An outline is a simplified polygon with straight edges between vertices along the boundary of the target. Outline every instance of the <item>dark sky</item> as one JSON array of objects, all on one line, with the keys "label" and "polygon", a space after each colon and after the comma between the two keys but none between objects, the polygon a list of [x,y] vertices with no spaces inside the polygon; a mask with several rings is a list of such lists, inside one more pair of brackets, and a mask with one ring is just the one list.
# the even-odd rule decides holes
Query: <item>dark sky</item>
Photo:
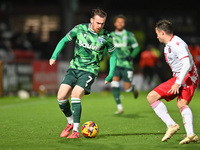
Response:
[{"label": "dark sky", "polygon": [[195,8],[197,8],[198,10],[199,7],[197,3],[199,1],[189,0],[98,0],[100,1],[94,0],[80,0],[80,4],[83,5],[87,4],[87,5],[91,4],[92,5],[98,5],[111,8],[112,9],[138,9],[136,10],[144,9],[148,10],[155,9],[163,10],[166,9],[171,10],[169,9],[188,10],[192,10]]},{"label": "dark sky", "polygon": [[[169,10],[173,10],[190,11],[190,10],[195,11],[199,11],[199,5],[197,0],[76,0],[79,1],[79,6],[86,7],[100,7],[105,9],[126,10],[147,10],[145,11],[152,10],[156,10],[154,9],[161,11]],[[53,6],[60,5],[58,4],[62,1],[67,1],[65,0],[20,0],[4,0],[2,1],[10,2],[16,5],[38,5],[42,6],[49,5],[55,5]]]}]

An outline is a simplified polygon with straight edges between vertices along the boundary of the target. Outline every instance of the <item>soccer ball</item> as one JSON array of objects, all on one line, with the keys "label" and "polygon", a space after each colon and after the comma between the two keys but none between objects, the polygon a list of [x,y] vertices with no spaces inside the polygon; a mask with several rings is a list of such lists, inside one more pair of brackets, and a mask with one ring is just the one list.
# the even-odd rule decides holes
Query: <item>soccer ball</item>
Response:
[{"label": "soccer ball", "polygon": [[91,121],[87,121],[89,122],[84,123],[82,127],[81,132],[82,133],[84,137],[89,138],[94,138],[98,135],[99,129],[97,124]]},{"label": "soccer ball", "polygon": [[18,93],[17,93],[19,98],[25,100],[30,98],[30,94],[25,90],[19,90]]}]

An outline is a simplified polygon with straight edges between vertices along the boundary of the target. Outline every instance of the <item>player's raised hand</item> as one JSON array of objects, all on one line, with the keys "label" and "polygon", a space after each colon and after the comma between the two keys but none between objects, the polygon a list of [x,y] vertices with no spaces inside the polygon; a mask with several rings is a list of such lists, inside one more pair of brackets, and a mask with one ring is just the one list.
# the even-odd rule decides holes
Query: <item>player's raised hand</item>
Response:
[{"label": "player's raised hand", "polygon": [[56,61],[54,59],[50,59],[49,62],[49,63],[51,66],[55,64]]}]

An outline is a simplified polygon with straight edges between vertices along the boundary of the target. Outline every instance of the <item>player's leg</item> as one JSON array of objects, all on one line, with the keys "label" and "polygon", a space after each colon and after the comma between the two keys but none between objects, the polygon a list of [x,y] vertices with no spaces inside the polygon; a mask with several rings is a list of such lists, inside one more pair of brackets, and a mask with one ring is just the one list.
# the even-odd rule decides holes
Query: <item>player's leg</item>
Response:
[{"label": "player's leg", "polygon": [[58,92],[57,97],[58,103],[61,110],[65,115],[67,119],[68,123],[65,129],[61,132],[60,136],[63,137],[67,136],[72,129],[73,127],[73,118],[72,113],[70,108],[70,104],[68,98],[71,92],[72,88],[72,87],[66,84],[61,84]]},{"label": "player's leg", "polygon": [[71,135],[66,138],[80,138],[79,129],[80,124],[81,112],[82,107],[81,106],[81,99],[85,93],[85,90],[81,87],[77,85],[73,88],[71,95],[72,112],[73,116],[73,123],[74,121],[73,131]]},{"label": "player's leg", "polygon": [[121,78],[121,69],[120,67],[116,67],[114,72],[114,76],[111,83],[112,90],[113,96],[117,105],[117,109],[119,109],[114,113],[117,114],[122,114],[124,112],[123,107],[121,103],[120,96],[120,89],[119,82]]},{"label": "player's leg", "polygon": [[92,85],[95,79],[95,75],[91,73],[83,71],[77,70],[76,73],[78,77],[76,84],[71,93],[71,98],[72,110],[74,126],[73,127],[73,131],[71,135],[66,138],[80,138],[79,130],[81,114],[81,108],[82,110],[81,103],[81,99],[85,94],[89,94],[90,92],[91,85]]},{"label": "player's leg", "polygon": [[170,100],[177,96],[175,95],[171,95],[168,92],[171,86],[171,80],[167,80],[169,81],[165,82],[157,87],[152,91],[148,94],[147,99],[150,105],[159,118],[166,124],[167,128],[167,129],[166,133],[162,139],[162,141],[166,141],[174,135],[180,128],[178,124],[176,124],[169,114],[167,108],[163,102],[159,100],[162,98],[164,98]]},{"label": "player's leg", "polygon": [[112,92],[117,105],[117,109],[119,109],[114,113],[117,114],[122,114],[124,112],[123,107],[121,103],[120,96],[120,89],[119,85],[120,77],[116,76],[114,76],[112,82],[111,81]]},{"label": "player's leg", "polygon": [[58,91],[57,98],[59,106],[61,110],[65,115],[67,119],[68,123],[66,127],[59,136],[64,137],[68,135],[72,129],[73,127],[73,117],[72,112],[70,107],[70,103],[68,99],[69,95],[70,96],[72,89],[74,86],[74,82],[76,82],[76,78],[74,72],[74,70],[69,69],[67,72],[67,73],[62,82]]},{"label": "player's leg", "polygon": [[192,112],[188,105],[188,102],[186,100],[182,99],[178,99],[177,102],[177,106],[179,109],[181,113],[183,121],[184,126],[187,134],[186,138],[181,141],[180,140],[180,144],[184,144],[192,142],[197,142],[199,140],[197,135],[194,133],[193,126],[193,117]]},{"label": "player's leg", "polygon": [[193,122],[192,124],[193,117],[192,112],[188,105],[188,102],[186,100],[182,99],[178,99],[177,102],[177,106],[179,109],[181,113],[183,120],[183,124],[184,124],[187,135],[194,135],[193,126]]},{"label": "player's leg", "polygon": [[131,82],[128,82],[124,81],[124,88],[125,92],[129,92],[132,91],[132,87]]},{"label": "player's leg", "polygon": [[161,118],[161,119],[166,125],[168,127],[174,126],[175,124],[174,120],[171,118],[168,112],[167,108],[163,102],[159,100],[161,97],[156,91],[152,91],[148,94],[147,99],[147,100],[152,108],[159,118]]},{"label": "player's leg", "polygon": [[137,98],[138,96],[138,91],[135,85],[133,83],[132,85],[133,74],[133,70],[124,68],[122,72],[122,77],[124,81],[124,88],[125,92],[133,92],[134,98]]},{"label": "player's leg", "polygon": [[125,92],[133,92],[134,98],[137,98],[138,96],[138,91],[135,85],[131,85],[133,84],[130,82],[124,81],[124,88]]},{"label": "player's leg", "polygon": [[195,89],[196,89],[198,81],[196,81],[197,83],[194,85],[189,81],[188,80],[185,82],[187,86],[183,87],[181,87],[180,91],[179,89],[180,95],[177,100],[177,106],[179,109],[182,116],[184,126],[187,134],[186,138],[179,142],[181,143],[178,144],[184,144],[192,142],[197,142],[199,140],[198,136],[194,133],[193,124],[193,115],[191,110],[189,106],[188,105],[190,102],[193,96]]},{"label": "player's leg", "polygon": [[85,93],[85,90],[81,87],[77,85],[76,85],[72,91],[71,98],[72,110],[73,116],[74,126],[73,130],[76,130],[74,131],[79,132],[79,127],[81,115],[81,99]]},{"label": "player's leg", "polygon": [[59,104],[59,106],[61,110],[65,115],[67,117],[68,123],[73,124],[73,120],[71,120],[72,114],[70,107],[70,104],[68,98],[71,92],[72,88],[72,87],[66,84],[61,84],[57,95],[57,99]]}]

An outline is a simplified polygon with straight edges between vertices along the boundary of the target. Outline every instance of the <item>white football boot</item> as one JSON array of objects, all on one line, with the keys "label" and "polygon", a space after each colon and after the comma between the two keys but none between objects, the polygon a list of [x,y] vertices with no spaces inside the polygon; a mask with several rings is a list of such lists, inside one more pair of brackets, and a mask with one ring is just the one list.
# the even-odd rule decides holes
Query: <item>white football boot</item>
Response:
[{"label": "white football boot", "polygon": [[118,110],[115,112],[116,115],[121,114],[125,113],[124,112],[124,110],[122,109]]},{"label": "white football boot", "polygon": [[167,130],[163,138],[162,137],[162,142],[166,141],[172,137],[180,128],[180,127],[176,122],[175,125],[168,128],[167,129]]},{"label": "white football boot", "polygon": [[198,136],[194,134],[195,135],[187,136],[181,141],[180,142],[179,144],[181,145],[184,144],[188,144],[192,142],[196,142],[195,143],[199,140]]}]

